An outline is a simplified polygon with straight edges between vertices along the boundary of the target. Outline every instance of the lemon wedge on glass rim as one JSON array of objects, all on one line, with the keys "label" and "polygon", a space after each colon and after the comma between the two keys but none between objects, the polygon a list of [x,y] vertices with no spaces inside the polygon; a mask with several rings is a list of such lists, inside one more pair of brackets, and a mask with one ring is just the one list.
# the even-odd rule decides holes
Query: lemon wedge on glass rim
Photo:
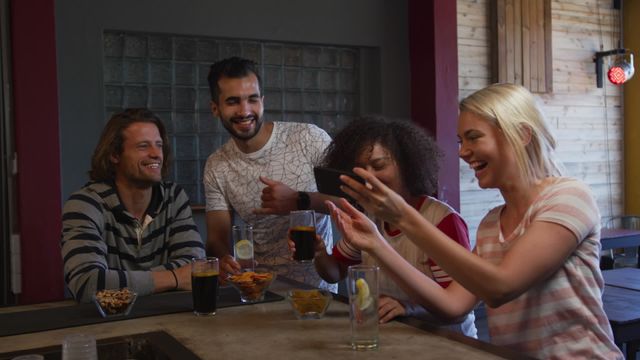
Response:
[{"label": "lemon wedge on glass rim", "polygon": [[245,260],[250,259],[252,259],[253,255],[253,246],[251,242],[249,240],[243,239],[244,240],[239,240],[235,245],[235,256],[239,259]]},{"label": "lemon wedge on glass rim", "polygon": [[367,282],[362,278],[357,279],[355,284],[357,289],[356,300],[359,310],[363,310],[367,308],[372,304],[373,300],[370,295],[370,291]]}]

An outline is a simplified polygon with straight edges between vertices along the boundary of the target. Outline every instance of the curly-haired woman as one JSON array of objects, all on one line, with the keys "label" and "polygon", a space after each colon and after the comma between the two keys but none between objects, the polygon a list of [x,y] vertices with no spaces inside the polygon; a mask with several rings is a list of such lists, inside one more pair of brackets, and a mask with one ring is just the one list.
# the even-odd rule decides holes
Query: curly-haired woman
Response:
[{"label": "curly-haired woman", "polygon": [[[355,166],[367,169],[380,181],[401,195],[403,199],[446,234],[463,249],[470,249],[467,226],[457,212],[447,205],[431,196],[436,190],[439,151],[432,138],[421,128],[406,120],[389,120],[373,117],[366,117],[351,122],[337,134],[325,152],[324,166],[341,170],[350,170]],[[398,316],[414,316],[429,320],[432,324],[446,327],[472,337],[477,337],[473,312],[454,318],[438,318],[428,313],[420,303],[412,300],[389,272],[383,269],[380,279],[380,297],[378,307],[380,321],[384,323]],[[412,243],[395,224],[377,219],[376,224],[387,243],[416,269],[420,276],[431,278],[445,289],[452,280],[430,256]],[[376,264],[376,260],[368,254],[352,247],[348,242],[340,241],[329,256],[321,242],[317,241],[315,260],[316,271],[328,282],[337,282],[345,277],[349,264]],[[290,246],[294,251],[295,245],[290,241]]]}]

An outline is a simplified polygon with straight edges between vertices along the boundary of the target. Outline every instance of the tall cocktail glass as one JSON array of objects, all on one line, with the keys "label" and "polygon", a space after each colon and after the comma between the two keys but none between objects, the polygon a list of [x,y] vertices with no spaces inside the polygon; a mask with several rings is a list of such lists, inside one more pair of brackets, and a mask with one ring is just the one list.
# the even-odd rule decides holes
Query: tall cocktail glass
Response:
[{"label": "tall cocktail glass", "polygon": [[252,225],[234,225],[232,228],[234,257],[241,267],[242,270],[253,270],[254,266],[254,252],[253,229]]},{"label": "tall cocktail glass", "polygon": [[378,324],[378,298],[379,294],[378,279],[379,268],[377,266],[355,265],[349,267],[347,281],[350,309],[351,337],[351,345],[354,350],[373,350],[377,349],[379,345]]}]

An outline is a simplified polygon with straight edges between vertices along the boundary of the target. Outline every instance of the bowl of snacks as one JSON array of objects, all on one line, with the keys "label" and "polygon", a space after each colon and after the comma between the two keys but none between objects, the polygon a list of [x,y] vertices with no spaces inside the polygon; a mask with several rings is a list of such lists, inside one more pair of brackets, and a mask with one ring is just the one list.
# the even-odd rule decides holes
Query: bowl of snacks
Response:
[{"label": "bowl of snacks", "polygon": [[255,269],[252,271],[246,271],[234,274],[230,274],[227,276],[227,280],[233,287],[239,291],[241,300],[243,302],[255,302],[264,300],[265,294],[270,285],[276,277],[275,273],[266,269]]},{"label": "bowl of snacks", "polygon": [[316,289],[312,290],[308,290],[294,289],[296,290],[291,290],[287,293],[287,297],[292,307],[294,314],[297,319],[321,319],[327,310],[332,299],[332,295],[329,291]]},{"label": "bowl of snacks", "polygon": [[125,316],[129,314],[134,304],[138,294],[127,288],[123,288],[121,289],[109,289],[99,290],[93,297],[93,301],[96,305],[100,314],[102,317]]}]

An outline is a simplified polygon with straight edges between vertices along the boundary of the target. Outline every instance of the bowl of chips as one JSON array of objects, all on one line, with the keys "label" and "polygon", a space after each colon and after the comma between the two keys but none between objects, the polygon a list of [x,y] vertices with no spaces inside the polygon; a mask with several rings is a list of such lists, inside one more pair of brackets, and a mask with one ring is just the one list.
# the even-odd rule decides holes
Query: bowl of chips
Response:
[{"label": "bowl of chips", "polygon": [[120,289],[106,289],[97,291],[93,296],[93,301],[96,305],[100,314],[102,317],[125,316],[129,314],[137,298],[137,294],[128,288],[122,288]]},{"label": "bowl of chips", "polygon": [[233,287],[239,291],[241,300],[243,302],[256,302],[264,300],[265,294],[270,285],[277,276],[274,272],[267,269],[255,269],[252,271],[246,271],[234,274],[229,274],[226,279]]},{"label": "bowl of chips", "polygon": [[332,295],[329,291],[316,289],[310,290],[294,289],[287,292],[287,297],[292,307],[294,314],[297,319],[321,319],[325,314],[332,299]]}]

